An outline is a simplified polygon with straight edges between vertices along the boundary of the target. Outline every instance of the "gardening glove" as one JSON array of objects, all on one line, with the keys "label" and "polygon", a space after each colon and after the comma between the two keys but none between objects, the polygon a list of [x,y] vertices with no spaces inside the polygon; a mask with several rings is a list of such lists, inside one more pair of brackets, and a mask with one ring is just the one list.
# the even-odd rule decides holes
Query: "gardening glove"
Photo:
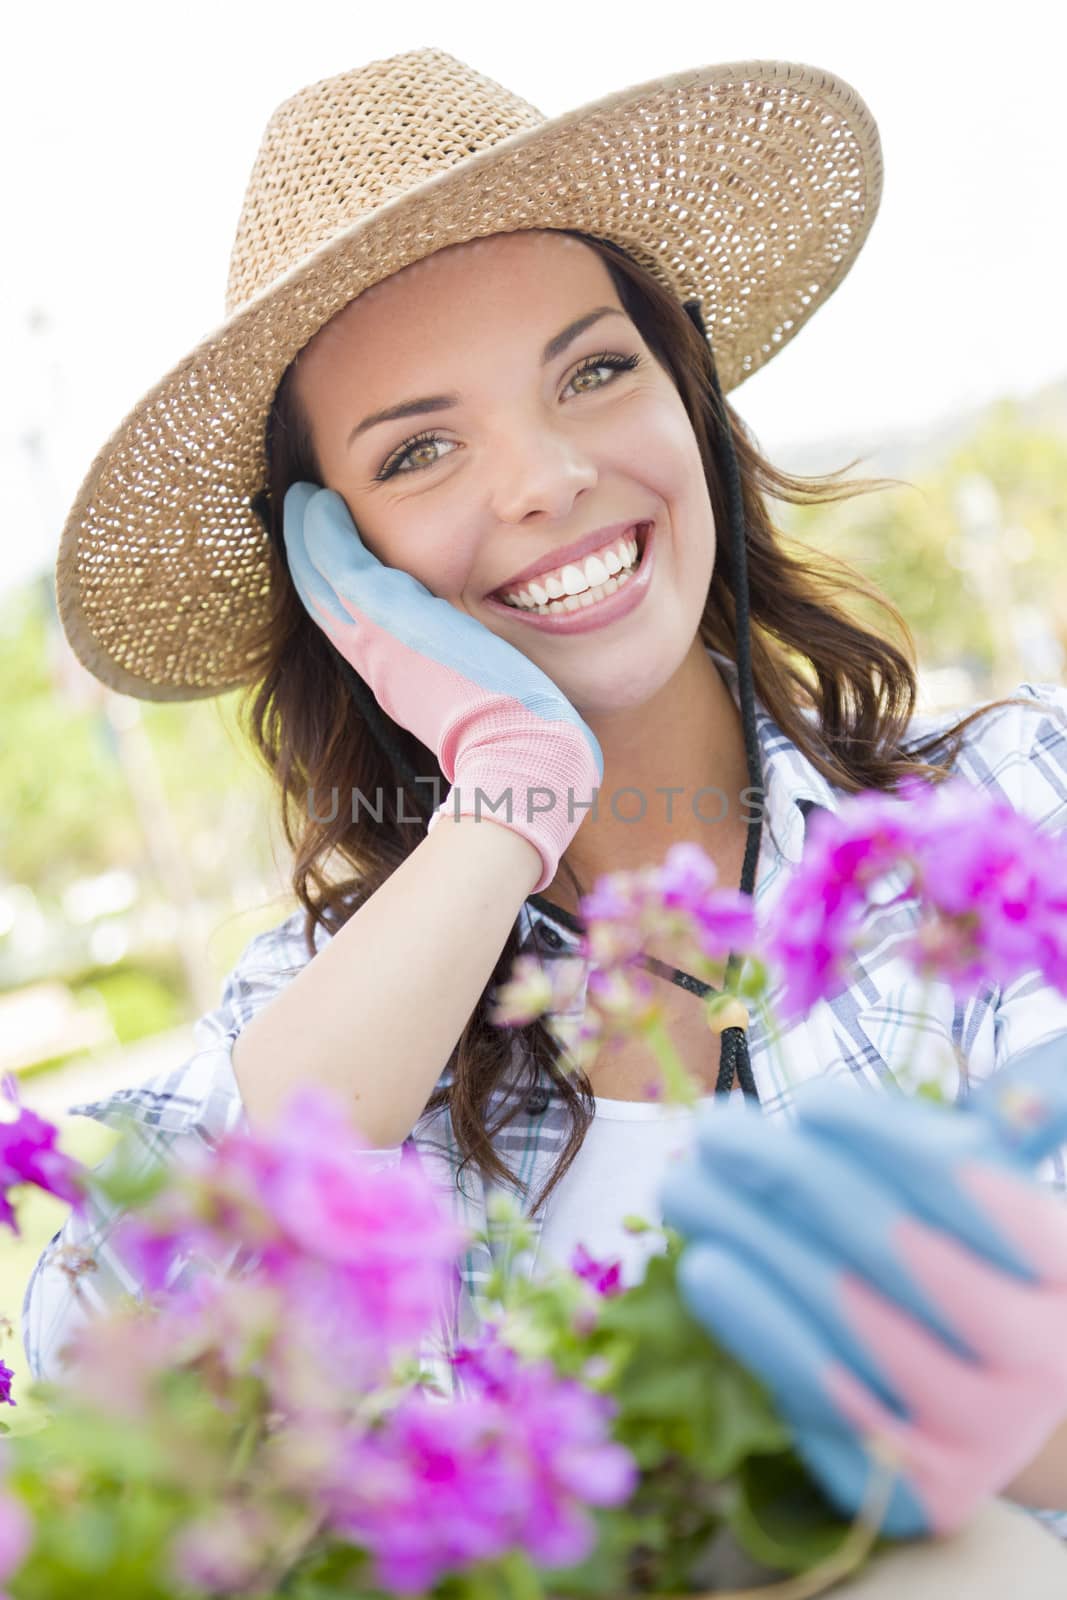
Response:
[{"label": "gardening glove", "polygon": [[766,1384],[795,1437],[795,1447],[832,1503],[854,1517],[868,1492],[874,1438],[887,1443],[898,1475],[880,1527],[893,1537],[951,1533],[1026,1468],[1067,1415],[1067,1206],[1038,1183],[1030,1170],[1067,1139],[1067,1039],[1060,1038],[1018,1058],[957,1108],[869,1093],[830,1080],[808,1085],[796,1096],[796,1123],[784,1128],[747,1104],[712,1103],[698,1114],[696,1141],[662,1189],[664,1221],[686,1237],[678,1265],[680,1294],[694,1318]]},{"label": "gardening glove", "polygon": [[[442,772],[459,790],[459,814],[476,814],[476,789],[481,789],[480,813],[524,836],[540,853],[543,870],[533,892],[547,888],[603,776],[603,757],[597,738],[555,683],[529,659],[474,618],[436,596],[408,572],[383,565],[364,545],[341,495],[303,481],[290,487],[284,501],[284,535],[291,576],[306,610],[372,691],[387,715],[436,753]],[[456,799],[450,794],[430,819],[431,829],[442,811],[456,812]]]}]

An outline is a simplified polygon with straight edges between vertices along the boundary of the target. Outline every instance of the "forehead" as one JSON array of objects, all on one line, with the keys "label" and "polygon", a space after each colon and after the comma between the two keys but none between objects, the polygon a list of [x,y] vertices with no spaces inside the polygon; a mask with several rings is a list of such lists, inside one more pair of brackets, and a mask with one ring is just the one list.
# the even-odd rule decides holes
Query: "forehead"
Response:
[{"label": "forehead", "polygon": [[446,247],[388,277],[359,295],[331,319],[306,347],[305,355],[341,342],[349,346],[356,339],[364,349],[380,341],[407,340],[418,327],[428,331],[439,314],[446,310],[452,318],[465,313],[487,318],[497,313],[512,320],[521,316],[535,323],[591,294],[590,303],[620,303],[604,259],[584,241],[559,232],[538,229],[496,234]]}]

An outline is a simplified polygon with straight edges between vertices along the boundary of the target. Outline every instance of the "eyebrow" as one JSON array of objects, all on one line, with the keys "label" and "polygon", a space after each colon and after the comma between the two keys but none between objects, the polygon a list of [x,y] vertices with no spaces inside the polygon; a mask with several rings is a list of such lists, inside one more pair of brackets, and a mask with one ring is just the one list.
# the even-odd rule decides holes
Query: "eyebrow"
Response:
[{"label": "eyebrow", "polygon": [[[346,449],[364,432],[382,423],[416,414],[453,408],[460,403],[460,397],[456,392],[408,400],[373,413],[366,417],[352,429],[346,442]],[[608,315],[626,316],[618,307],[602,306],[585,314],[569,324],[547,343],[542,352],[540,364],[542,369],[558,356],[591,325]]]}]

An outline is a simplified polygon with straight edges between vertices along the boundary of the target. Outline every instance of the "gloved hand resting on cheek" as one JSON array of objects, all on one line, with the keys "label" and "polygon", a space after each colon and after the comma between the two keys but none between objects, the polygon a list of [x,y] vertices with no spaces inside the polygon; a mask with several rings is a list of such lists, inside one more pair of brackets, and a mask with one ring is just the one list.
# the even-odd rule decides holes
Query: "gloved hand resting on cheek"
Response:
[{"label": "gloved hand resting on cheek", "polygon": [[[479,814],[523,834],[542,856],[543,873],[533,890],[540,891],[554,879],[559,860],[586,814],[586,804],[603,777],[603,757],[597,738],[556,684],[528,658],[477,620],[432,593],[409,572],[384,565],[365,546],[341,495],[309,483],[296,483],[287,491],[284,504],[284,535],[291,576],[306,610],[372,691],[386,713],[436,753],[442,772],[459,790],[460,814]],[[430,822],[443,810],[455,811],[455,797],[448,796]],[[511,816],[496,802],[510,793]]]}]

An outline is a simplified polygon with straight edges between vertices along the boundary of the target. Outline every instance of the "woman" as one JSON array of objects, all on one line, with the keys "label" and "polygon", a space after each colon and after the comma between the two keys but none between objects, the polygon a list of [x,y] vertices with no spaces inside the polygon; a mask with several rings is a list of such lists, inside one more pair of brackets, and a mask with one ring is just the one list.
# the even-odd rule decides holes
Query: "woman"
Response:
[{"label": "woman", "polygon": [[[112,687],[148,698],[190,698],[249,683],[249,728],[281,790],[299,912],[249,945],[199,1034],[204,1048],[172,1075],[80,1111],[109,1121],[133,1113],[147,1155],[273,1119],[299,1080],[340,1091],[380,1161],[414,1144],[473,1233],[485,1228],[487,1192],[514,1184],[539,1234],[542,1261],[566,1259],[575,1243],[623,1257],[631,1280],[651,1246],[621,1230],[624,1213],[651,1214],[685,1115],[649,1101],[649,1063],[634,1048],[604,1056],[576,1081],[542,1022],[508,1035],[489,1024],[490,997],[521,948],[573,962],[580,896],[602,872],[652,863],[687,839],[769,910],[803,851],[808,815],[854,791],[955,772],[1001,792],[1049,829],[1063,826],[1067,763],[1063,691],[1033,688],[944,728],[917,724],[914,667],[905,652],[850,620],[834,595],[873,591],[844,569],[789,556],[774,530],[767,499],[831,499],[880,485],[789,478],[766,463],[722,394],[774,356],[843,279],[872,223],[881,184],[877,133],[859,97],[828,74],[779,62],[707,67],[634,88],[547,124],[530,106],[442,52],[428,49],[381,61],[302,91],[272,118],[250,183],[231,264],[228,321],[146,397],[94,463],[64,532],[58,571],[59,612],[78,656]],[[1035,976],[957,1007],[937,994],[917,1011],[898,948],[911,912],[873,906],[870,948],[846,994],[791,1031],[776,1055],[758,1028],[726,1027],[713,1066],[697,981],[668,966],[667,1026],[710,1100],[734,1088],[768,1113],[789,1108],[794,1085],[824,1073],[884,1091],[918,1036],[941,1044],[936,1064],[951,1093],[992,1074],[1012,1055],[1067,1032],[1067,1006]],[[23,1329],[32,1371],[48,1372],[81,1312],[62,1270],[63,1245],[89,1246],[88,1303],[134,1288],[106,1242],[115,1218],[98,1216],[57,1234],[28,1288]],[[442,1339],[472,1334],[494,1249],[474,1238]],[[1067,1497],[1057,1461],[1021,1476],[1018,1440],[983,1490]],[[898,1507],[898,1532],[960,1525],[977,1494],[965,1503],[912,1493]],[[856,1485],[828,1471],[825,1483],[846,1505]],[[1063,1163],[1049,1159],[1043,1176],[1062,1190]]]}]

